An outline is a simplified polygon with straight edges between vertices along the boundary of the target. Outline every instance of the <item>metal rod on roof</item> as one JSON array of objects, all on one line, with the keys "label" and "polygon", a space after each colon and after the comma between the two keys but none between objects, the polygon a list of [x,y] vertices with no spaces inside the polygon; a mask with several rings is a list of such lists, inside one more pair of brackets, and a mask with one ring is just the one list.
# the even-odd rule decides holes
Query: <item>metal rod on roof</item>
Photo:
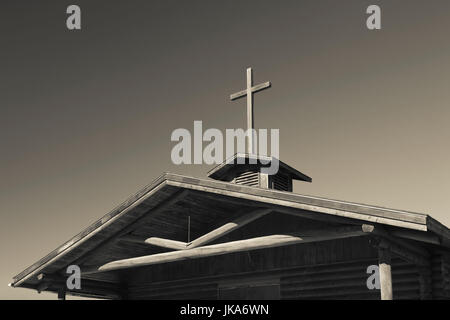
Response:
[{"label": "metal rod on roof", "polygon": [[188,216],[188,234],[187,241],[189,244],[190,240],[190,216]]}]

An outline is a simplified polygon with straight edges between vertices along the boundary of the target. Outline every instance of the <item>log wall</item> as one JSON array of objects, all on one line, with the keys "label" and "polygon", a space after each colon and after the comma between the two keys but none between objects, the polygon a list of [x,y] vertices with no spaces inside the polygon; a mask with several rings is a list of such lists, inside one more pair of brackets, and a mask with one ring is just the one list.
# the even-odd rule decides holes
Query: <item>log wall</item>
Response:
[{"label": "log wall", "polygon": [[439,300],[446,299],[450,299],[450,256],[448,253],[438,252],[434,252],[432,256],[431,266],[432,270],[432,297]]},{"label": "log wall", "polygon": [[[210,257],[136,268],[124,274],[125,280],[128,284],[126,296],[130,299],[217,299],[219,290],[223,285],[269,281],[279,284],[279,298],[287,299],[380,299],[380,290],[367,288],[367,280],[370,275],[367,271],[368,266],[378,264],[377,250],[371,245],[369,236],[311,243]],[[393,299],[422,299],[419,269],[416,265],[394,256],[392,260]],[[450,299],[450,265],[448,255],[441,253],[433,253],[431,264],[431,298],[436,299]]]},{"label": "log wall", "polygon": [[364,299],[379,299],[379,290],[369,290],[365,284],[369,276],[366,272],[368,265],[377,264],[377,251],[370,245],[368,237],[353,238],[282,247],[228,255],[177,262],[138,268],[127,275],[128,291],[128,298],[133,299],[216,299],[218,295],[218,288],[222,282],[247,282],[253,279],[260,281],[266,279],[278,279],[281,299],[304,299],[319,298],[328,299],[332,298],[345,299],[359,298]]}]

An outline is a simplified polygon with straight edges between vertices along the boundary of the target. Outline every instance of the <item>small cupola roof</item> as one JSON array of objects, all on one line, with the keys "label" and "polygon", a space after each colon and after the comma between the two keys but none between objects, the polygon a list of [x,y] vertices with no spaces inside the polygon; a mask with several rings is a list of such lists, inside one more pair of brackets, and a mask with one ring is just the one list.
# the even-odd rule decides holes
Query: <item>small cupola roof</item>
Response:
[{"label": "small cupola roof", "polygon": [[[238,153],[225,161],[208,172],[208,177],[217,180],[239,184],[262,187],[262,188],[275,189],[285,191],[292,191],[292,180],[296,180],[312,182],[312,178],[306,175],[274,157],[270,156],[264,156],[245,153]],[[278,161],[278,172],[272,175],[263,173],[261,169],[270,167],[273,161]]]}]

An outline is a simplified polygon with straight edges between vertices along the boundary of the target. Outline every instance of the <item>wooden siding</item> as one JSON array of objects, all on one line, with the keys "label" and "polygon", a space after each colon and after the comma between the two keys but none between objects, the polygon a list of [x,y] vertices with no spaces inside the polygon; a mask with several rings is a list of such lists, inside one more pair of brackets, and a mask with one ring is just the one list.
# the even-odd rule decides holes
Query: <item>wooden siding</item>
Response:
[{"label": "wooden siding", "polygon": [[[368,266],[376,263],[376,251],[365,237],[337,240],[252,251],[208,258],[137,268],[131,272],[125,272],[124,276],[128,285],[128,299],[181,299],[184,295],[194,299],[200,299],[204,298],[213,299],[217,298],[217,285],[224,281],[247,281],[253,277],[274,279],[274,277],[280,279],[282,299],[295,298],[295,286],[308,277],[318,280],[308,285],[317,286],[319,295],[321,283],[329,281],[329,286],[335,286],[336,280],[331,279],[342,277],[345,285],[346,276],[350,276],[349,281],[358,281],[358,289],[369,291],[366,286],[366,280],[369,275],[365,273]],[[306,296],[298,291],[299,298]],[[317,293],[309,292],[311,298]],[[374,296],[373,292],[368,296]]]},{"label": "wooden siding", "polygon": [[435,252],[432,257],[431,267],[432,271],[432,295],[433,299],[440,299],[438,300],[446,299],[450,299],[450,255],[447,253],[439,252]]},{"label": "wooden siding", "polygon": [[[270,279],[279,278],[281,299],[299,299],[303,300],[312,299],[317,300],[328,299],[380,300],[380,291],[376,289],[371,290],[367,288],[366,281],[369,276],[366,272],[368,265],[377,264],[377,259],[363,259],[363,260],[343,262],[325,265],[308,266],[278,270],[269,270],[265,272],[259,272],[237,275],[227,275],[216,277],[163,282],[152,284],[147,283],[135,284],[129,288],[129,299],[218,299],[219,284],[224,281],[246,282],[254,276],[259,280],[266,278]],[[412,265],[396,258],[393,263],[393,277],[394,299],[420,299],[420,294],[417,269]]]}]

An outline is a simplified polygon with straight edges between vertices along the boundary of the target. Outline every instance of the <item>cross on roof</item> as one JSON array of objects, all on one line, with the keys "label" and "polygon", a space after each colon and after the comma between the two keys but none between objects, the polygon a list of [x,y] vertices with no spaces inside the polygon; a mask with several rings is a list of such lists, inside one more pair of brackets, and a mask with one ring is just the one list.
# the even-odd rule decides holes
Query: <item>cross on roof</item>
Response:
[{"label": "cross on roof", "polygon": [[[249,130],[254,128],[253,111],[253,94],[257,92],[265,89],[270,87],[272,83],[268,82],[263,83],[253,86],[252,72],[252,68],[247,68],[247,88],[243,90],[236,93],[230,95],[230,100],[235,100],[245,96],[247,96],[247,129]],[[253,138],[251,133],[248,137],[247,152],[250,154],[256,154],[255,147],[253,144]]]}]

